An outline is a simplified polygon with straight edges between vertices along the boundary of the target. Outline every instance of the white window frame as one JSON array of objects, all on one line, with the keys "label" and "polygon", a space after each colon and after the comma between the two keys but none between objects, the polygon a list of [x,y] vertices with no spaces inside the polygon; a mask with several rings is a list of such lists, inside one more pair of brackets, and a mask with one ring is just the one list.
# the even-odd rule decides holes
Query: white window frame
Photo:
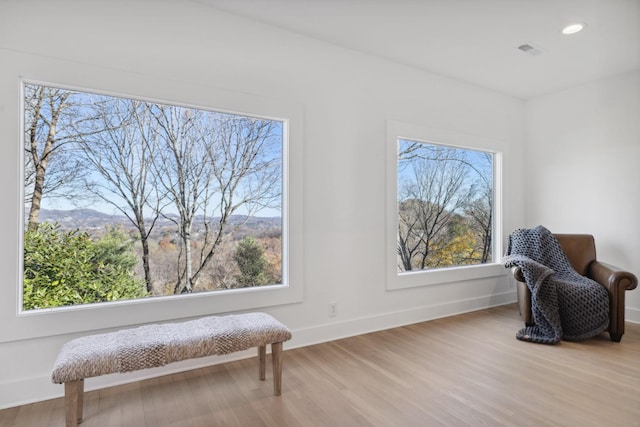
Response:
[{"label": "white window frame", "polygon": [[[14,265],[15,274],[9,274],[8,284],[0,288],[0,342],[4,342],[86,331],[241,311],[253,310],[303,301],[303,284],[302,167],[303,107],[298,104],[241,93],[183,83],[169,82],[101,69],[78,70],[82,65],[61,63],[60,68],[46,66],[36,59],[31,63],[25,60],[26,68],[34,75],[25,79],[23,69],[15,72],[16,80],[0,83],[0,94],[16,101],[0,123],[0,132],[10,141],[15,141],[13,154],[4,165],[15,162],[10,178],[15,184],[15,209],[13,229],[15,252],[5,259],[5,264]],[[24,163],[23,155],[24,113],[22,89],[25,83],[48,85],[63,88],[203,109],[275,119],[283,122],[283,201],[282,248],[283,252],[282,283],[268,286],[160,297],[128,300],[26,311],[22,310],[24,211],[23,195]],[[73,69],[78,82],[71,84],[62,76],[46,77],[47,70]],[[10,124],[7,117],[16,121]]]},{"label": "white window frame", "polygon": [[[502,252],[502,154],[504,143],[494,139],[426,126],[409,124],[390,120],[387,123],[386,150],[386,237],[385,241],[386,265],[386,290],[396,290],[501,276],[505,275],[505,267],[499,262]],[[397,178],[398,168],[398,140],[408,140],[472,150],[489,152],[493,154],[493,181],[494,201],[492,255],[492,262],[484,264],[450,267],[428,270],[405,272],[399,273],[397,264],[398,214],[397,194],[398,190]]]}]

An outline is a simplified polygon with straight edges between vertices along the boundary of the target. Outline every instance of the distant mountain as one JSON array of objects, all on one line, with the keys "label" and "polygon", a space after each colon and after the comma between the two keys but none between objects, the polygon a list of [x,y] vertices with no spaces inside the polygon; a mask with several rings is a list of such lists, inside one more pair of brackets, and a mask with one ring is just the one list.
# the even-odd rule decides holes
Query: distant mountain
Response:
[{"label": "distant mountain", "polygon": [[[105,213],[92,209],[57,210],[53,209],[41,209],[39,218],[41,222],[57,222],[63,229],[83,229],[87,230],[96,229],[102,229],[107,225],[119,225],[126,229],[131,228],[132,224],[125,215],[114,215]],[[253,229],[278,228],[281,226],[281,217],[249,217],[242,215],[234,215],[229,218],[228,225],[242,225],[244,222],[244,228]],[[171,214],[166,217],[159,218],[156,225],[157,228],[175,228],[180,216]],[[202,217],[196,219],[194,226],[197,228],[203,221]],[[218,222],[220,217],[209,217],[208,220],[212,222]]]},{"label": "distant mountain", "polygon": [[117,217],[120,218],[127,219],[123,215],[117,216],[108,214],[91,209],[60,210],[54,209],[41,209],[39,218],[42,221],[56,222],[74,220],[111,220]]},{"label": "distant mountain", "polygon": [[59,210],[55,209],[41,209],[39,219],[42,222],[58,223],[63,229],[74,229],[78,228],[85,229],[90,229],[103,228],[107,224],[127,226],[129,222],[127,218],[123,215],[111,215],[91,209]]}]

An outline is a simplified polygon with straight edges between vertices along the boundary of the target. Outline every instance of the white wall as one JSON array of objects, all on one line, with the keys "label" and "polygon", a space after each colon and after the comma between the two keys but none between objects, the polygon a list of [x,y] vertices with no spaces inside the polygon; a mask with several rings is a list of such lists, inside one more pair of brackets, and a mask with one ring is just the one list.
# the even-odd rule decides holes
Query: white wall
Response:
[{"label": "white wall", "polygon": [[[526,223],[530,226],[541,224],[555,232],[591,233],[595,236],[598,259],[629,270],[640,278],[640,70],[594,82],[530,101],[526,105],[527,127],[526,160]],[[626,293],[626,319],[640,323],[640,289]]]},{"label": "white wall", "polygon": [[[188,103],[220,90],[268,102],[284,102],[301,106],[303,113],[304,302],[265,309],[292,328],[295,335],[288,348],[514,301],[514,290],[506,276],[394,291],[385,289],[385,127],[388,119],[501,141],[504,158],[504,231],[524,224],[523,177],[523,103],[516,99],[447,78],[426,73],[251,22],[187,2],[139,2],[17,1],[0,3],[0,180],[0,198],[7,204],[1,212],[0,268],[5,278],[0,289],[0,299],[5,299],[18,284],[19,186],[19,77],[29,78]],[[49,384],[50,370],[60,345],[81,333],[30,339],[18,339],[0,344],[0,408],[62,395],[62,386]],[[111,376],[88,380],[87,389],[227,359],[207,359],[136,374]],[[328,317],[328,302],[337,301],[337,317]],[[94,322],[102,325],[108,315],[98,311]],[[3,319],[15,320],[16,313],[4,312]],[[179,316],[167,312],[167,319]]]}]

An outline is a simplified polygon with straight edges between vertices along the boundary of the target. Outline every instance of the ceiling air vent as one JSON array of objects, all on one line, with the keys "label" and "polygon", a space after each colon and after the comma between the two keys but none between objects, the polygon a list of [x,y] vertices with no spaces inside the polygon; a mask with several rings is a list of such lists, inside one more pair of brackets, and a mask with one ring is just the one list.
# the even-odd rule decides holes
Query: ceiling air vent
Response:
[{"label": "ceiling air vent", "polygon": [[527,54],[534,56],[538,55],[542,53],[542,50],[539,49],[529,44],[525,44],[518,46],[518,49]]}]

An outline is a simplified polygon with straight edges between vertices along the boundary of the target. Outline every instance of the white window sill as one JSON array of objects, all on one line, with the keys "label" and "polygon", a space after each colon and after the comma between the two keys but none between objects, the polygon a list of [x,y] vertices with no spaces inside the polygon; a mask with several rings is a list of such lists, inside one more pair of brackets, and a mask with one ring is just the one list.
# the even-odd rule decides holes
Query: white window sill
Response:
[{"label": "white window sill", "polygon": [[427,286],[472,280],[503,276],[507,274],[508,270],[501,264],[495,262],[490,264],[486,264],[426,270],[398,273],[396,268],[387,273],[387,290],[396,290]]}]

